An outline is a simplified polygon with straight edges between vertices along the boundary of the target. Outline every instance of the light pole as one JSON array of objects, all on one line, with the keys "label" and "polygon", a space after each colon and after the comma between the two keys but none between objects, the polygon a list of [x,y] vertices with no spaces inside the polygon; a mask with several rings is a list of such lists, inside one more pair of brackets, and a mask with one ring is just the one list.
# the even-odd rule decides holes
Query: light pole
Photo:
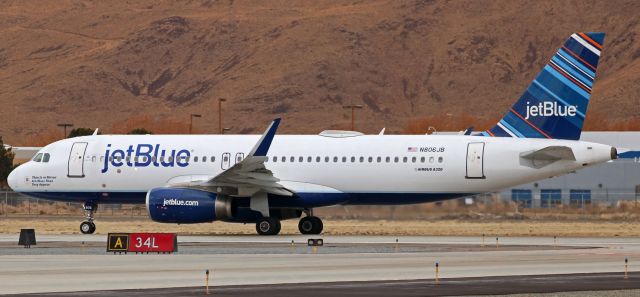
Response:
[{"label": "light pole", "polygon": [[346,109],[349,108],[351,109],[351,130],[354,131],[355,131],[355,120],[354,118],[355,112],[354,112],[357,107],[357,109],[361,109],[364,107],[361,105],[356,105],[350,104],[352,105],[347,105],[342,107]]},{"label": "light pole", "polygon": [[189,134],[192,134],[193,120],[194,116],[196,118],[201,118],[201,115],[199,114],[191,114],[190,117]]},{"label": "light pole", "polygon": [[63,127],[63,131],[64,131],[63,139],[68,137],[67,131],[67,127],[72,127],[75,125],[71,123],[62,123],[57,125],[59,127]]},{"label": "light pole", "polygon": [[222,102],[226,102],[226,99],[222,98],[220,98],[218,99],[219,107],[219,130],[220,134],[224,134],[224,131],[222,125]]}]

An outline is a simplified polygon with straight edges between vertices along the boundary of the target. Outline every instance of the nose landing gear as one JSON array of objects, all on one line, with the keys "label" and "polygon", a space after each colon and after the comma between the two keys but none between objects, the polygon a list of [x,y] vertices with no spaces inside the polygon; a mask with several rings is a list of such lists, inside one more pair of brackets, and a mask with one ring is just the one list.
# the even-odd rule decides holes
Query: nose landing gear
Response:
[{"label": "nose landing gear", "polygon": [[80,230],[82,234],[92,234],[95,232],[96,228],[95,224],[93,222],[94,220],[93,215],[95,211],[97,211],[97,203],[87,202],[84,205],[86,220],[80,224]]}]

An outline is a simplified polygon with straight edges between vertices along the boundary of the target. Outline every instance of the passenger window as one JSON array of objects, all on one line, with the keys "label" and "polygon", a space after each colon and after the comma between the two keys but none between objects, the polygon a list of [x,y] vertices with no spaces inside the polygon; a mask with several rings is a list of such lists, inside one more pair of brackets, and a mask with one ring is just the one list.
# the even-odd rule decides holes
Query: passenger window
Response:
[{"label": "passenger window", "polygon": [[290,157],[290,162],[295,162],[295,157],[291,156],[293,157]]},{"label": "passenger window", "polygon": [[362,164],[364,161],[364,157],[362,156],[361,155],[359,159]]},{"label": "passenger window", "polygon": [[311,163],[312,162],[312,158],[310,155],[307,159],[307,162]]},{"label": "passenger window", "polygon": [[156,162],[156,156],[152,156],[151,158],[152,162]]},{"label": "passenger window", "polygon": [[299,162],[303,162],[304,161],[304,157],[300,156],[299,158]]},{"label": "passenger window", "polygon": [[283,161],[281,162],[286,162],[286,157],[284,156],[282,156],[281,160]]},{"label": "passenger window", "polygon": [[424,163],[426,159],[423,155],[423,157],[421,157],[420,162],[423,163]]},{"label": "passenger window", "polygon": [[434,157],[429,157],[429,163],[434,163]]},{"label": "passenger window", "polygon": [[347,159],[346,156],[343,156],[342,158],[342,162],[345,163]]},{"label": "passenger window", "polygon": [[50,154],[49,153],[45,153],[43,157],[43,158],[42,162],[47,163],[48,163],[50,158]]},{"label": "passenger window", "polygon": [[109,156],[109,162],[113,162],[113,156]]},{"label": "passenger window", "polygon": [[351,162],[354,163],[355,162],[355,158],[353,155],[351,158]]},{"label": "passenger window", "polygon": [[275,156],[272,158],[273,162],[277,162],[277,157]]},{"label": "passenger window", "polygon": [[395,163],[398,163],[399,161],[399,157],[395,157],[394,160]]},{"label": "passenger window", "polygon": [[416,157],[412,157],[412,162],[415,163],[416,163],[417,159]]},{"label": "passenger window", "polygon": [[386,162],[389,163],[390,162],[390,158],[388,155],[386,158]]},{"label": "passenger window", "polygon": [[380,163],[382,159],[379,155],[377,158],[377,162]]},{"label": "passenger window", "polygon": [[368,157],[368,161],[370,164],[373,160],[373,157]]},{"label": "passenger window", "polygon": [[333,160],[334,164],[336,162],[338,162],[338,157],[336,156],[334,156]]},{"label": "passenger window", "polygon": [[173,162],[174,158],[175,157],[171,156],[168,158],[168,162],[171,162],[169,163]]},{"label": "passenger window", "polygon": [[318,162],[318,164],[321,160],[321,157],[317,156],[316,158],[316,162]]},{"label": "passenger window", "polygon": [[129,156],[126,157],[126,161],[128,164],[131,160],[131,157]]},{"label": "passenger window", "polygon": [[325,162],[329,162],[330,158],[331,157],[326,156],[325,158]]},{"label": "passenger window", "polygon": [[97,160],[96,156],[92,156],[92,162],[96,162],[96,158]]},{"label": "passenger window", "polygon": [[33,159],[34,162],[41,162],[42,160],[43,155],[42,153],[38,153]]},{"label": "passenger window", "polygon": [[198,162],[198,156],[195,156],[194,158],[194,162]]},{"label": "passenger window", "polygon": [[403,157],[403,163],[407,163],[408,158],[407,157]]},{"label": "passenger window", "polygon": [[438,159],[438,163],[442,163],[443,161],[443,157],[439,157]]},{"label": "passenger window", "polygon": [[215,162],[216,159],[215,156],[211,156],[210,161],[211,162]]}]

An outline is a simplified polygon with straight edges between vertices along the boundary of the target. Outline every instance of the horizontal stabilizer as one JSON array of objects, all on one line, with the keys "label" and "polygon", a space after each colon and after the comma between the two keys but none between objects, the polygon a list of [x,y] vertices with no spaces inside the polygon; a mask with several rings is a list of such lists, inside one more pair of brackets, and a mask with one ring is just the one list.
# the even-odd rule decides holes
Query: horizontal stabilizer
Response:
[{"label": "horizontal stabilizer", "polygon": [[521,154],[521,158],[533,160],[548,161],[566,160],[575,161],[576,159],[574,154],[571,148],[566,146],[550,146],[531,152]]}]

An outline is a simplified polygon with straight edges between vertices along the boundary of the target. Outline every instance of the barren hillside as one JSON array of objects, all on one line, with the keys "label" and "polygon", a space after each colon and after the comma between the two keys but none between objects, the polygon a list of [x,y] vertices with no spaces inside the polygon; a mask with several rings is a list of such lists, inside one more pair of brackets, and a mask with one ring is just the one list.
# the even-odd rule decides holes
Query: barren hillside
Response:
[{"label": "barren hillside", "polygon": [[640,2],[634,1],[208,1],[0,1],[0,133],[8,144],[20,145],[27,136],[58,129],[55,124],[72,121],[76,126],[99,127],[108,132],[117,125],[137,117],[153,117],[156,121],[187,122],[190,113],[205,114],[195,122],[198,132],[211,133],[217,131],[217,98],[226,97],[224,124],[236,133],[259,133],[273,117],[283,116],[282,133],[315,133],[324,128],[349,128],[349,113],[341,106],[350,103],[365,105],[357,118],[358,129],[373,134],[383,127],[392,132],[402,131],[411,119],[444,114],[469,114],[486,119],[498,118],[520,94],[551,55],[573,31],[606,31],[607,37],[590,110],[618,120],[631,120],[640,116]]}]

